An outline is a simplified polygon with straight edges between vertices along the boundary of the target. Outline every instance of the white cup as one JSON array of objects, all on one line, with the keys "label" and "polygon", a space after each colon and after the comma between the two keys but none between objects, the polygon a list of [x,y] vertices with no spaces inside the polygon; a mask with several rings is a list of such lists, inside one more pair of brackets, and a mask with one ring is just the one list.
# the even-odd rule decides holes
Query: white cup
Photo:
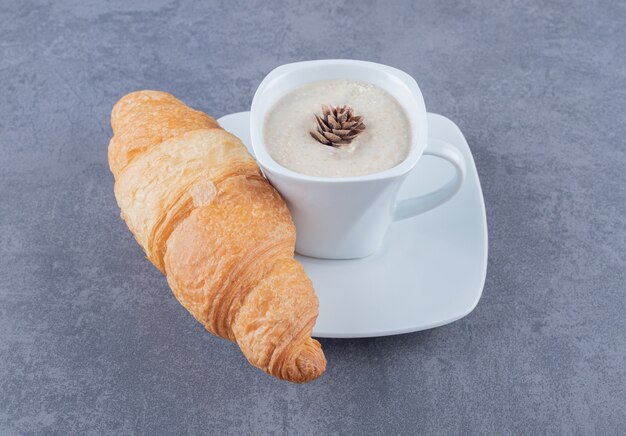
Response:
[{"label": "white cup", "polygon": [[[436,207],[453,197],[461,187],[465,177],[465,160],[458,150],[444,141],[428,136],[426,111],[421,91],[413,78],[400,70],[385,65],[356,60],[318,60],[287,64],[276,68],[267,75],[256,91],[251,108],[251,142],[257,160],[267,178],[284,198],[291,212],[297,229],[296,251],[302,255],[331,259],[344,259],[361,258],[372,254],[381,246],[388,228],[393,222],[420,214]],[[344,79],[370,83],[388,92],[402,105],[410,121],[412,133],[412,147],[405,160],[391,169],[367,175],[341,178],[317,177],[297,173],[278,164],[268,153],[263,134],[265,117],[274,104],[286,94],[303,85],[316,81]],[[442,187],[428,194],[409,199],[398,201],[397,196],[401,184],[414,168],[422,155],[432,155],[445,159],[456,168],[455,177]]]}]

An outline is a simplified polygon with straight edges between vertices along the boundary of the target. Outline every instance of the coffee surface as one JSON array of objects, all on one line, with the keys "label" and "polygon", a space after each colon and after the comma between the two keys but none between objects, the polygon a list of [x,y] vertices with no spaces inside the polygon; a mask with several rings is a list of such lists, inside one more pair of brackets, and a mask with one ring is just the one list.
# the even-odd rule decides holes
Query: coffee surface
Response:
[{"label": "coffee surface", "polygon": [[[330,80],[314,82],[298,88],[281,98],[269,111],[265,120],[263,136],[269,154],[276,162],[289,169],[302,174],[325,177],[345,177],[365,175],[380,172],[396,166],[407,157],[411,144],[411,126],[404,110],[394,97],[377,86],[367,83],[345,80]],[[322,115],[322,105],[340,106],[347,105],[353,108],[354,114],[362,116],[366,127],[350,144],[337,147],[322,144],[312,137],[309,132],[316,129],[315,114]]]}]

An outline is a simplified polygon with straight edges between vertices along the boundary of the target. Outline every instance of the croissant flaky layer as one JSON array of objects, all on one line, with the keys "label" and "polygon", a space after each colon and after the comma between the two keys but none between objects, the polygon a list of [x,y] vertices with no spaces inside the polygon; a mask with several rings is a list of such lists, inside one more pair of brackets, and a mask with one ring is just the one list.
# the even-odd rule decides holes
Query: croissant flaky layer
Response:
[{"label": "croissant flaky layer", "polygon": [[300,383],[314,380],[325,371],[326,361],[319,343],[310,337],[318,314],[318,301],[310,281],[299,263],[294,260],[295,229],[285,202],[263,176],[255,162],[239,139],[220,128],[214,119],[185,105],[170,94],[156,91],[139,91],[124,96],[113,108],[111,120],[114,135],[109,145],[109,165],[115,177],[115,195],[125,221],[150,261],[166,275],[169,284],[179,302],[212,333],[236,342],[251,364],[278,378]]}]

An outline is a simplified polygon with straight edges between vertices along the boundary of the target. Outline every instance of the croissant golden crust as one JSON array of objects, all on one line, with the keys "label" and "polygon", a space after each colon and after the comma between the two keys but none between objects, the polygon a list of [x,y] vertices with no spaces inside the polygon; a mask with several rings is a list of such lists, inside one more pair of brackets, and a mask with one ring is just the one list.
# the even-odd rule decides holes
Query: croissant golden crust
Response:
[{"label": "croissant golden crust", "polygon": [[114,135],[109,144],[109,163],[115,178],[115,195],[124,220],[151,262],[164,273],[176,298],[210,332],[236,342],[251,364],[278,378],[300,383],[313,380],[325,372],[326,362],[320,344],[310,336],[318,314],[318,301],[310,281],[303,269],[294,259],[295,229],[288,210],[280,196],[262,175],[258,167],[239,139],[222,129],[212,117],[188,107],[171,95],[157,91],[139,91],[124,96],[113,108],[111,119]]},{"label": "croissant golden crust", "polygon": [[127,95],[118,101],[112,110],[111,123],[114,135],[109,145],[109,163],[111,170],[115,176],[137,156],[147,149],[162,142],[186,132],[194,130],[219,128],[218,124],[213,118],[202,112],[194,110],[185,105],[170,94],[158,91],[137,91]]},{"label": "croissant golden crust", "polygon": [[[134,159],[133,163],[120,172],[115,184],[115,192],[128,225],[149,258],[159,269],[163,270],[162,259],[164,244],[173,226],[193,209],[205,189],[193,189],[199,186],[207,187],[207,182],[213,184],[238,174],[260,175],[258,168],[253,160],[246,151],[241,149],[237,138],[221,129],[189,131],[175,138],[161,143],[145,151]],[[215,161],[221,164],[211,166]],[[196,201],[192,196],[196,191]]]}]

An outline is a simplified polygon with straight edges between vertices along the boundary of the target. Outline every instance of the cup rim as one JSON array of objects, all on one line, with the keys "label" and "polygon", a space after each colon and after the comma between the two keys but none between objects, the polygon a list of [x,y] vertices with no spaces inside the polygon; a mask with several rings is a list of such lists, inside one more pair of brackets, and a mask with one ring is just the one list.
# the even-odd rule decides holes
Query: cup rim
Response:
[{"label": "cup rim", "polygon": [[[426,109],[421,91],[416,81],[408,74],[403,71],[387,65],[366,61],[346,59],[327,59],[319,60],[303,61],[285,64],[275,68],[267,74],[258,87],[254,95],[251,106],[251,116],[250,127],[251,145],[258,163],[265,171],[291,179],[310,182],[323,183],[345,183],[392,179],[406,174],[414,167],[424,151],[427,137]],[[275,161],[267,150],[262,133],[262,129],[265,118],[265,113],[259,114],[259,101],[268,87],[285,74],[293,74],[308,68],[322,66],[340,66],[349,65],[381,71],[400,80],[411,92],[416,101],[418,108],[417,114],[406,114],[410,117],[417,116],[418,119],[410,122],[417,122],[419,126],[417,137],[413,137],[409,153],[403,161],[393,167],[386,170],[374,173],[356,176],[338,177],[313,176],[300,173],[287,168]],[[406,107],[402,107],[407,112]]]}]

